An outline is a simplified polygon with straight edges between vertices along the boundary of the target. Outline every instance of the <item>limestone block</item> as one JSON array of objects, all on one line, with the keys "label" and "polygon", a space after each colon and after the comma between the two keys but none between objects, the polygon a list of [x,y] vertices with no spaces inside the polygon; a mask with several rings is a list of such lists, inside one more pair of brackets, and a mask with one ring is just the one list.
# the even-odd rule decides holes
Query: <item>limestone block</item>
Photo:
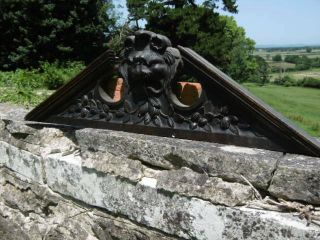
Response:
[{"label": "limestone block", "polygon": [[140,161],[129,159],[124,157],[118,156],[108,153],[95,152],[85,151],[86,152],[81,152],[82,166],[89,169],[93,169],[94,171],[106,173],[128,179],[133,182],[139,182],[143,176],[143,166]]},{"label": "limestone block", "polygon": [[271,179],[279,158],[282,156],[282,153],[258,149],[224,145],[207,143],[199,143],[199,146],[193,144],[189,147],[185,146],[175,148],[167,158],[174,160],[179,159],[186,163],[191,168],[208,174],[212,176],[216,176],[228,181],[233,181],[243,183],[245,182],[242,177],[243,176],[257,188],[266,189]]},{"label": "limestone block", "polygon": [[12,104],[4,103],[0,103],[0,119],[8,119],[19,120],[21,121],[27,113],[28,110],[23,107]]},{"label": "limestone block", "polygon": [[[19,138],[19,134],[22,135],[24,135],[25,136],[34,134],[37,130],[37,129],[31,127],[26,125],[24,122],[13,121],[9,121],[6,127],[6,128],[10,134],[14,135],[17,134]],[[22,137],[24,136],[20,136]]]},{"label": "limestone block", "polygon": [[238,183],[225,182],[220,178],[214,177],[210,177],[204,174],[200,174],[186,168],[183,168],[179,170],[165,171],[159,172],[157,183],[157,188],[165,190],[171,192],[175,192],[184,195],[192,197],[197,197],[208,200],[213,203],[218,204],[229,206],[245,205],[248,202],[254,198],[252,188],[249,186]]},{"label": "limestone block", "polygon": [[222,178],[231,181],[244,182],[241,175],[245,176],[250,182],[259,188],[267,189],[278,160],[282,157],[282,153],[258,149],[223,145],[210,143],[159,137],[117,131],[88,129],[77,130],[75,135],[80,148],[84,151],[87,149],[91,149],[95,151],[108,152],[114,155],[121,155],[129,158],[138,160],[149,165],[165,169],[178,169],[182,167],[188,167],[195,171]]},{"label": "limestone block", "polygon": [[5,122],[4,121],[0,119],[0,133],[2,133],[4,131],[5,127]]},{"label": "limestone block", "polygon": [[33,183],[33,184],[20,180],[22,175],[14,174],[9,170],[7,169],[3,169],[0,173],[0,184],[1,188],[0,195],[1,202],[2,202],[7,206],[13,209],[19,210],[22,213],[27,216],[31,214],[36,214],[40,215],[44,217],[50,213],[50,206],[57,206],[58,197],[48,189],[39,185]]},{"label": "limestone block", "polygon": [[54,128],[43,128],[39,130],[34,134],[29,136],[24,140],[32,144],[38,144],[40,148],[40,154],[43,155],[54,153],[59,153],[68,154],[73,152],[77,149],[76,145],[73,141],[72,136],[73,138],[72,133],[68,132],[63,132],[62,130]]},{"label": "limestone block", "polygon": [[7,166],[9,162],[8,150],[10,145],[8,143],[0,141],[0,165],[5,166]]},{"label": "limestone block", "polygon": [[5,218],[0,215],[0,239],[13,240],[29,240],[30,238],[28,236],[21,228],[18,224]]},{"label": "limestone block", "polygon": [[14,234],[20,239],[87,239],[131,239],[135,240],[142,239],[215,239],[219,240],[240,239],[320,239],[320,227],[312,224],[308,227],[305,220],[301,220],[292,213],[282,213],[250,209],[242,206],[252,199],[252,191],[242,177],[248,179],[256,188],[268,190],[273,196],[319,204],[319,180],[320,158],[292,155],[287,155],[283,157],[282,153],[264,150],[153,136],[104,130],[82,129],[74,132],[72,129],[38,128],[27,126],[22,122],[0,120],[0,240],[3,235],[9,239]]},{"label": "limestone block", "polygon": [[29,151],[27,152],[32,152],[33,154],[40,155],[40,149],[39,140],[35,141],[29,141],[30,136],[34,136],[38,131],[38,129],[28,126],[23,122],[11,121],[5,120],[6,122],[5,126],[1,132],[0,133],[0,140],[8,143],[22,150]]},{"label": "limestone block", "polygon": [[78,201],[74,202],[59,195],[53,192],[45,185],[40,185],[23,181],[13,172],[3,168],[0,172],[0,239],[17,240],[40,240],[45,239],[53,240],[62,239],[71,240],[75,239],[88,240],[108,240],[112,239],[131,240],[170,240],[175,238],[133,223],[126,219],[119,217],[115,217],[102,211],[80,203]]},{"label": "limestone block", "polygon": [[43,178],[41,161],[41,157],[26,151],[22,150],[7,143],[0,140],[0,164],[20,174],[33,181],[41,183],[43,182]]},{"label": "limestone block", "polygon": [[169,154],[173,146],[166,144],[157,143],[154,141],[150,141],[150,136],[143,135],[137,134],[133,134],[122,132],[118,132],[105,130],[87,129],[76,131],[75,135],[78,143],[82,151],[88,149],[94,150],[95,151],[108,152],[114,155],[121,156],[125,156],[129,158],[145,162],[154,166],[166,169],[170,169],[174,168],[174,165],[163,157],[164,154]]},{"label": "limestone block", "polygon": [[102,208],[114,214],[122,216],[138,223],[180,238],[191,239],[231,239],[237,236],[237,239],[289,239],[311,239],[320,236],[319,228],[313,226],[308,228],[305,223],[297,218],[293,218],[291,214],[271,213],[264,211],[260,211],[243,208],[232,208],[215,205],[208,201],[199,198],[189,197],[175,193],[162,192],[157,189],[156,184],[150,184],[150,178],[146,180],[142,180],[137,184],[115,176],[95,171],[92,169],[82,168],[81,163],[81,158],[73,156],[62,156],[59,154],[49,156],[46,162],[47,182],[49,187],[55,191],[60,193],[82,201],[88,204]]},{"label": "limestone block", "polygon": [[249,201],[253,199],[253,191],[249,186],[238,183],[232,183],[223,181],[221,178],[214,177],[210,177],[205,174],[201,174],[194,172],[190,169],[184,167],[178,170],[170,170],[164,171],[151,169],[144,166],[139,161],[113,155],[109,153],[99,153],[86,151],[86,152],[81,154],[82,167],[86,168],[87,171],[92,171],[106,173],[131,182],[136,183],[141,182],[139,184],[165,191],[169,194],[179,193],[186,196],[197,197],[208,200],[214,203],[230,206],[244,205]]},{"label": "limestone block", "polygon": [[316,204],[320,204],[320,176],[319,172],[320,168],[320,158],[309,157],[300,155],[296,155],[288,154],[281,160],[276,170],[270,186],[269,191],[271,194],[281,198],[304,201],[310,203]]}]

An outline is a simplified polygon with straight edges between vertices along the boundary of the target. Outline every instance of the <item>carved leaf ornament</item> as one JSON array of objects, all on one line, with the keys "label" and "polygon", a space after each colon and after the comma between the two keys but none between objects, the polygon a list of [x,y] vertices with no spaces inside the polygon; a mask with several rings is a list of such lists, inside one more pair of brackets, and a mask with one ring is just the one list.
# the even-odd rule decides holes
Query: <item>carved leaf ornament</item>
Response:
[{"label": "carved leaf ornament", "polygon": [[[114,121],[124,123],[151,125],[158,127],[180,128],[210,132],[217,127],[225,131],[229,130],[232,134],[239,135],[238,117],[229,113],[228,106],[216,106],[202,94],[196,106],[188,106],[181,103],[173,92],[171,86],[178,75],[183,63],[178,49],[172,47],[170,41],[167,37],[147,31],[138,31],[134,36],[130,36],[125,42],[125,46],[123,54],[123,58],[119,68],[120,77],[124,79],[126,89],[122,98],[119,102],[110,101],[101,94],[101,80],[94,90],[76,100],[74,104],[61,114],[61,116],[70,116],[77,118],[91,119],[105,121]],[[250,127],[246,123],[243,128],[245,130]]]}]

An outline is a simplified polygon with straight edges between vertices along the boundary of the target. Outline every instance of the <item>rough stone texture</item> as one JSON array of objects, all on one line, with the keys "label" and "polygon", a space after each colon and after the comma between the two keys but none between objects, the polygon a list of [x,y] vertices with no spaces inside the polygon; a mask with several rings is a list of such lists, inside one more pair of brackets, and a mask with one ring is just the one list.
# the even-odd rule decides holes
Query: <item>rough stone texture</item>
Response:
[{"label": "rough stone texture", "polygon": [[23,120],[25,115],[27,114],[28,110],[27,110],[23,107],[12,104],[4,103],[0,103],[0,119],[10,119],[19,120]]},{"label": "rough stone texture", "polygon": [[158,231],[151,230],[133,223],[123,218],[111,215],[102,211],[72,200],[63,197],[53,192],[45,185],[39,185],[26,182],[21,180],[20,176],[7,169],[1,169],[0,174],[0,239],[13,240],[36,240],[41,239],[58,240],[62,239],[71,240],[77,239],[90,240],[102,240],[119,239],[129,240],[175,239]]},{"label": "rough stone texture", "polygon": [[[185,238],[208,239],[230,239],[231,236],[239,235],[239,239],[264,239],[272,234],[278,239],[286,239],[290,236],[293,239],[303,239],[307,233],[314,238],[319,233],[316,228],[307,230],[305,223],[301,222],[297,219],[290,218],[288,214],[273,214],[245,209],[227,208],[211,204],[207,201],[196,198],[187,198],[177,194],[158,191],[153,184],[141,184],[146,182],[141,181],[137,184],[125,181],[109,174],[104,174],[90,170],[81,168],[81,158],[69,156],[62,157],[58,154],[50,157],[46,164],[46,172],[51,174],[47,174],[48,184],[52,190],[68,195],[92,205],[104,208],[111,212],[119,214],[149,227],[160,229],[171,235],[174,235]],[[315,231],[310,235],[313,230]]]},{"label": "rough stone texture", "polygon": [[115,176],[120,176],[129,180],[133,182],[139,182],[143,176],[143,166],[140,161],[129,159],[122,157],[115,156],[109,153],[97,153],[87,151],[81,153],[82,166],[88,169],[94,169],[99,172],[109,173]]},{"label": "rough stone texture", "polygon": [[314,204],[320,204],[320,158],[315,158],[288,154],[281,160],[276,170],[269,189],[270,193],[276,196],[287,199],[299,200],[307,202]]},{"label": "rough stone texture", "polygon": [[278,160],[283,155],[281,153],[258,149],[252,149],[248,148],[193,141],[177,139],[164,138],[130,133],[105,130],[83,129],[76,132],[76,138],[81,150],[85,150],[90,149],[95,151],[108,152],[118,156],[121,155],[127,158],[135,159],[152,166],[164,169],[178,169],[184,166],[188,167],[195,171],[208,174],[212,176],[220,177],[226,180],[233,181],[244,182],[241,175],[245,176],[250,182],[260,188],[267,189]]},{"label": "rough stone texture", "polygon": [[0,140],[0,165],[3,165],[21,174],[27,178],[32,179],[32,180],[40,183],[43,181],[41,161],[40,157],[29,152],[22,150]]},{"label": "rough stone texture", "polygon": [[8,120],[0,120],[0,140],[14,146],[18,148],[26,151],[31,152],[36,155],[42,155],[60,152],[58,153],[68,154],[78,149],[75,143],[74,144],[73,130],[62,131],[58,129],[52,128],[47,128],[39,126],[35,127],[31,127],[32,125],[27,124],[27,125],[23,122],[19,122]]},{"label": "rough stone texture", "polygon": [[221,178],[213,177],[209,177],[205,174],[200,174],[193,171],[187,168],[182,168],[178,170],[166,171],[162,171],[159,175],[157,181],[157,188],[165,190],[171,192],[176,192],[183,195],[192,197],[196,197],[208,200],[213,203],[225,205],[230,206],[243,205],[253,199],[253,193],[252,189],[248,186],[238,183],[232,183],[223,181]]},{"label": "rough stone texture", "polygon": [[51,128],[7,119],[0,119],[0,239],[107,239],[218,239],[320,239],[320,227],[316,225],[306,226],[306,220],[301,220],[292,214],[249,209],[244,205],[254,198],[252,189],[243,178],[244,177],[256,188],[264,190],[263,194],[270,195],[276,198],[282,198],[316,204],[320,203],[319,158],[290,155],[264,150],[191,141],[104,130],[84,129],[80,130]]},{"label": "rough stone texture", "polygon": [[[274,239],[318,239],[320,235],[320,228],[316,226],[306,226],[305,222],[293,217],[289,214],[285,214],[248,209],[244,207],[236,208],[223,207],[197,198],[187,198],[176,194],[172,195],[164,194],[151,187],[122,181],[112,176],[102,176],[98,174],[75,171],[79,166],[73,163],[59,161],[55,168],[66,169],[50,183],[53,176],[48,176],[48,185],[33,184],[20,179],[20,176],[10,170],[4,169],[0,172],[1,185],[0,198],[0,223],[2,227],[3,236],[9,236],[9,239],[123,239],[233,239]],[[69,199],[54,192],[59,192],[74,197]],[[92,205],[108,210],[108,212],[96,209]],[[15,238],[12,238],[12,227],[15,228]],[[71,199],[82,200],[87,205]],[[80,182],[75,184],[75,180]]]},{"label": "rough stone texture", "polygon": [[133,183],[138,183],[162,190],[166,191],[170,194],[173,193],[177,193],[192,197],[197,197],[208,200],[214,203],[230,206],[243,205],[254,197],[252,190],[249,186],[238,183],[234,183],[226,182],[219,178],[215,177],[210,177],[205,174],[200,174],[184,167],[178,170],[163,170],[163,171],[151,169],[144,166],[139,161],[116,156],[108,153],[101,154],[85,151],[81,156],[82,167],[87,168],[84,170],[99,172],[99,174],[107,173],[121,178],[125,181],[129,181]]},{"label": "rough stone texture", "polygon": [[0,214],[0,239],[13,240],[28,240],[30,239],[26,233],[20,228],[20,226],[13,221],[1,216]]}]

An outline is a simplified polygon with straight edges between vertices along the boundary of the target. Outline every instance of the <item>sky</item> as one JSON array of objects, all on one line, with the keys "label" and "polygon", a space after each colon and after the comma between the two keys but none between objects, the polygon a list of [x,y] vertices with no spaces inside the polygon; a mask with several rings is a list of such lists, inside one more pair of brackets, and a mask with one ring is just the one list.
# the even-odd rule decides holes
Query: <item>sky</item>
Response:
[{"label": "sky", "polygon": [[[273,45],[278,46],[305,45],[320,45],[320,0],[237,0],[238,10],[239,10],[238,14],[230,14],[222,10],[218,10],[221,14],[233,16],[236,20],[239,26],[241,26],[246,30],[247,36],[255,40],[257,46]],[[115,3],[125,6],[125,0],[114,0]],[[123,7],[122,11],[124,16],[127,15],[127,11]],[[196,1],[199,2],[203,2],[200,0]]]}]

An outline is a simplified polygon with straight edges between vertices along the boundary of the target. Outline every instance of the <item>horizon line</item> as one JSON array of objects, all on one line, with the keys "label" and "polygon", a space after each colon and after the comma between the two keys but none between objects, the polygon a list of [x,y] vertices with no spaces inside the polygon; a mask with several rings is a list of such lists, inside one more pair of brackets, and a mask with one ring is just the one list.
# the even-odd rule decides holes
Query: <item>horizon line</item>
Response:
[{"label": "horizon line", "polygon": [[279,47],[320,47],[320,43],[308,44],[304,44],[299,43],[295,44],[257,44],[256,43],[255,48],[269,48],[276,47],[274,48]]}]

